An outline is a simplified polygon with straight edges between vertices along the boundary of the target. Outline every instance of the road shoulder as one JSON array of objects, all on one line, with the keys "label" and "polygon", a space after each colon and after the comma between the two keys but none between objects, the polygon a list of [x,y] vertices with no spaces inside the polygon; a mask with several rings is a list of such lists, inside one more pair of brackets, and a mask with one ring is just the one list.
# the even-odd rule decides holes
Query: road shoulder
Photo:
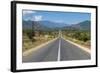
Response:
[{"label": "road shoulder", "polygon": [[44,46],[48,45],[49,44],[58,39],[59,38],[55,38],[55,39],[49,41],[38,46],[34,48],[30,48],[32,49],[26,51],[21,54],[24,56],[26,56],[32,52],[37,50]]},{"label": "road shoulder", "polygon": [[90,54],[91,53],[91,49],[90,51],[89,49],[78,44],[66,39],[62,37],[64,40],[74,45],[87,52]]}]

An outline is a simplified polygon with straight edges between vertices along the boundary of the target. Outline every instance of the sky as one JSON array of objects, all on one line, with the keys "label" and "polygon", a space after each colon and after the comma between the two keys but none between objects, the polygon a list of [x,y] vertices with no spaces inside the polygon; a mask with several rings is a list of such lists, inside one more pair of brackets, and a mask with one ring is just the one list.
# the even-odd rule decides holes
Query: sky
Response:
[{"label": "sky", "polygon": [[22,14],[23,12],[23,20],[28,21],[28,20],[37,21],[50,21],[60,23],[65,23],[70,25],[71,24],[76,24],[83,21],[88,20],[92,19],[91,18],[91,14],[89,13],[84,13],[80,12],[82,13],[78,12],[65,12],[51,11],[43,11],[29,10],[23,10]]}]

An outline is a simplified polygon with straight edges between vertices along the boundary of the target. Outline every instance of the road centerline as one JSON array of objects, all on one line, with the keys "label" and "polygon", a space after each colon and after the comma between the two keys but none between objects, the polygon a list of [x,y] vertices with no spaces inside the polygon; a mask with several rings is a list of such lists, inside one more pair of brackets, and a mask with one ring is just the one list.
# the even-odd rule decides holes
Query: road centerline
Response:
[{"label": "road centerline", "polygon": [[60,56],[61,44],[61,40],[59,38],[59,43],[58,52],[58,56],[57,61],[60,61]]}]

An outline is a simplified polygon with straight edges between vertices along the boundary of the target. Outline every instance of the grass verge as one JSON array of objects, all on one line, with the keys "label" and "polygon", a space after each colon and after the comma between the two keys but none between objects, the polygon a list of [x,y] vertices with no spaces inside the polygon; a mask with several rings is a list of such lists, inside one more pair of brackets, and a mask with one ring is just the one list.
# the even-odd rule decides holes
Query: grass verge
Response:
[{"label": "grass verge", "polygon": [[90,41],[84,42],[70,37],[64,36],[64,38],[71,41],[80,45],[89,49],[91,49],[91,46]]}]

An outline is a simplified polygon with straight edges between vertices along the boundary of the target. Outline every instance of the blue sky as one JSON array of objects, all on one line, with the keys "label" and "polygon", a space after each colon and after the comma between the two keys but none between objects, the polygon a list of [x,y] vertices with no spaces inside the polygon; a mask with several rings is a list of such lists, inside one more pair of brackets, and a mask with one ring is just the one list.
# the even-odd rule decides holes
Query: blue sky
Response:
[{"label": "blue sky", "polygon": [[29,20],[38,21],[50,21],[54,22],[65,23],[70,25],[71,24],[76,24],[83,21],[88,20],[92,19],[91,18],[91,14],[90,13],[86,13],[72,12],[63,12],[49,11],[43,11],[29,10],[23,10],[23,20],[27,20],[25,21]]}]

